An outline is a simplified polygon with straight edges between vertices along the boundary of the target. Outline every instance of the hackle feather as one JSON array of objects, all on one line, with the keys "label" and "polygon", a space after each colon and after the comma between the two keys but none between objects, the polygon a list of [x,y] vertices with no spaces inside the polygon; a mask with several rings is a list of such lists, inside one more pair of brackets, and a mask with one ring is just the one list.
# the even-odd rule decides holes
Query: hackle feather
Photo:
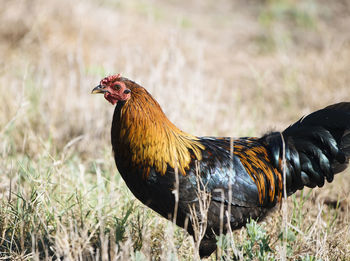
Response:
[{"label": "hackle feather", "polygon": [[119,148],[128,151],[128,154],[131,155],[131,164],[135,166],[142,166],[145,172],[143,174],[147,177],[149,169],[153,167],[156,171],[162,175],[166,173],[168,165],[173,169],[177,169],[181,174],[185,175],[191,161],[191,152],[197,160],[201,160],[202,156],[201,151],[205,147],[200,143],[198,138],[182,131],[170,122],[155,99],[143,88],[134,86],[131,90],[132,94],[131,98],[125,104],[121,110],[120,134],[119,142],[120,140]]}]

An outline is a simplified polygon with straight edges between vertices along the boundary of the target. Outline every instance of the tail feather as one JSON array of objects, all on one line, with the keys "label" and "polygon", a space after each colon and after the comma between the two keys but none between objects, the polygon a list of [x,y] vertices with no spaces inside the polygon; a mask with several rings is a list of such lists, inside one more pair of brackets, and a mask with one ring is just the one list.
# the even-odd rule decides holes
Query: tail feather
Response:
[{"label": "tail feather", "polygon": [[346,154],[347,158],[348,157],[350,156],[350,131],[348,128],[343,135],[341,139],[341,144],[340,148],[342,152]]},{"label": "tail feather", "polygon": [[[287,194],[291,194],[305,186],[312,188],[316,186],[322,187],[326,181],[332,182],[335,174],[341,172],[347,168],[350,156],[350,102],[344,102],[329,106],[300,119],[281,133],[276,132],[267,134],[261,138],[269,148],[275,167],[282,169],[285,167],[286,172]],[[286,166],[282,166],[283,148],[282,136],[283,136],[285,152]]]}]

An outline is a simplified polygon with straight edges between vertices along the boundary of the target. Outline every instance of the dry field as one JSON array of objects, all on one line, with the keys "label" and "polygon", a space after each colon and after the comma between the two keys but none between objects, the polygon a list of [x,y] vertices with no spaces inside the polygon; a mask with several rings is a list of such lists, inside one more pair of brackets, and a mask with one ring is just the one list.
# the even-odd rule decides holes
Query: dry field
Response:
[{"label": "dry field", "polygon": [[[281,130],[311,111],[339,101],[350,101],[350,0],[304,0],[207,0],[169,1],[153,0],[76,0],[0,0],[0,174],[0,260],[195,260],[192,239],[183,231],[140,204],[127,189],[117,172],[112,155],[109,134],[113,107],[100,96],[90,95],[91,90],[103,76],[119,72],[147,88],[160,103],[167,115],[177,126],[196,135],[237,136],[260,135],[272,129]],[[260,245],[261,240],[253,237],[249,228],[236,231],[221,240],[221,255],[213,255],[208,260],[220,260],[235,253],[242,260],[350,260],[350,171],[346,171],[321,189],[305,190],[290,198],[258,227],[252,222],[253,231],[268,241]]]}]

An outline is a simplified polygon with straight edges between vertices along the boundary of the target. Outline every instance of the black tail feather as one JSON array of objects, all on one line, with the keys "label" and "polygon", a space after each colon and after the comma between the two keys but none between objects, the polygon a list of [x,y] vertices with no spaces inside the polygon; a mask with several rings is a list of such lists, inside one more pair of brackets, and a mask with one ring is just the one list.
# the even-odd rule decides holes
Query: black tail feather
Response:
[{"label": "black tail feather", "polygon": [[345,102],[332,105],[302,118],[281,133],[275,132],[265,135],[261,139],[269,147],[272,159],[275,166],[282,169],[283,142],[281,134],[285,143],[286,173],[287,191],[288,195],[305,186],[314,188],[316,186],[322,187],[326,181],[332,182],[335,174],[339,173],[347,168],[350,156],[350,102]]},{"label": "black tail feather", "polygon": [[345,155],[349,157],[350,155],[350,131],[348,128],[343,135],[341,139],[341,144],[340,148],[343,153],[345,153]]}]

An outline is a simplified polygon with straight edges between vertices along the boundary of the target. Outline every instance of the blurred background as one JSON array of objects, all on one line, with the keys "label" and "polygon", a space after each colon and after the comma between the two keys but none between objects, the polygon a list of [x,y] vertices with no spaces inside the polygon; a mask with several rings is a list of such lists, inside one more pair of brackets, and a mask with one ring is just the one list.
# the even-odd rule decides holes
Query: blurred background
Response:
[{"label": "blurred background", "polygon": [[[46,220],[47,239],[55,253],[68,248],[51,238],[51,226],[57,236],[57,211],[62,210],[60,222],[68,207],[60,201],[68,202],[71,195],[83,195],[82,209],[89,211],[98,205],[94,197],[101,191],[95,187],[97,177],[106,185],[103,214],[95,212],[101,217],[120,216],[120,189],[127,193],[124,185],[120,180],[113,162],[110,143],[110,125],[114,108],[100,96],[89,94],[104,76],[119,73],[145,87],[158,101],[172,122],[185,131],[200,136],[257,136],[273,129],[281,130],[307,113],[333,103],[350,100],[350,0],[329,1],[325,0],[186,0],[149,0],[79,0],[75,1],[63,0],[0,0],[0,143],[0,190],[2,194],[2,222],[0,232],[8,242],[18,237],[16,250],[5,247],[1,250],[7,254],[14,251],[21,257],[39,250],[40,246],[29,248],[35,239],[19,240],[27,232],[33,232],[33,224]],[[332,201],[347,200],[349,196],[349,179],[343,175],[325,189],[313,192],[314,202],[326,195]],[[332,236],[335,241],[349,217],[348,212],[344,210]],[[350,245],[340,240],[336,247],[345,257]],[[26,212],[42,218],[26,221],[21,215]],[[22,213],[6,211],[16,204],[23,207]],[[24,207],[29,202],[42,202],[29,210]],[[318,255],[329,259],[329,251]],[[22,197],[10,196],[13,190]],[[305,253],[314,253],[310,245]],[[47,213],[52,213],[52,219],[47,219]],[[5,221],[18,219],[18,223]],[[319,207],[313,216],[318,216]]]},{"label": "blurred background", "polygon": [[[283,128],[306,113],[329,104],[349,99],[350,65],[350,2],[345,0],[331,1],[311,0],[221,1],[144,1],[140,0],[120,1],[35,1],[13,0],[1,2],[3,7],[0,14],[1,94],[1,127],[7,124],[15,117],[20,119],[12,123],[25,135],[32,138],[25,126],[52,138],[57,146],[63,145],[76,136],[83,135],[84,147],[107,142],[95,134],[108,133],[113,109],[101,97],[91,96],[90,92],[103,76],[117,73],[134,80],[148,89],[160,103],[170,119],[183,129],[198,135],[223,135],[227,136],[258,135],[270,128]],[[93,138],[86,138],[93,133]]]}]

